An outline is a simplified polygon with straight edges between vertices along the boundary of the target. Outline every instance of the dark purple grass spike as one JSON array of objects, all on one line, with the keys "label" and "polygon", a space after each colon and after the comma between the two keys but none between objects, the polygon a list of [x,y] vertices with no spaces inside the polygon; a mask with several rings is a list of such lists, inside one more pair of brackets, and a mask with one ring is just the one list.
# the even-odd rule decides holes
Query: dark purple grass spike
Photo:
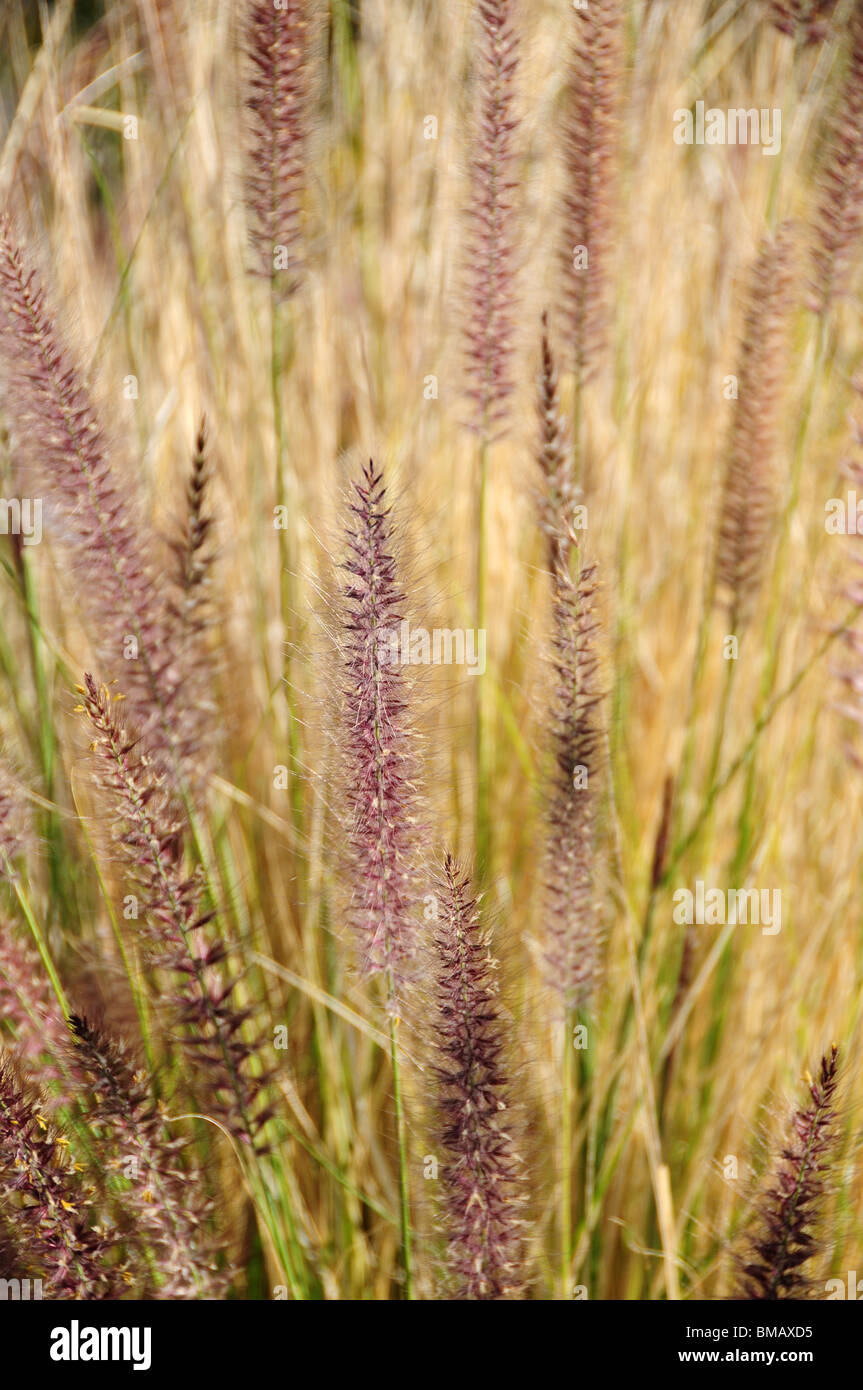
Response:
[{"label": "dark purple grass spike", "polygon": [[565,171],[561,257],[561,284],[566,322],[567,365],[573,369],[580,383],[596,369],[608,338],[610,322],[611,262],[614,250],[619,154],[619,131],[622,79],[623,8],[619,0],[592,0],[586,8],[574,11],[577,31],[566,92],[562,137]]},{"label": "dark purple grass spike", "polygon": [[806,1297],[812,1283],[801,1267],[819,1250],[817,1231],[831,1162],[836,1146],[836,1091],[838,1083],[838,1050],[835,1043],[822,1058],[817,1079],[808,1079],[809,1103],[792,1115],[789,1138],[781,1151],[778,1169],[759,1206],[760,1232],[750,1239],[750,1257],[741,1264],[741,1297],[753,1300],[776,1300]]},{"label": "dark purple grass spike", "polygon": [[489,935],[482,927],[468,874],[448,854],[437,886],[438,916],[434,936],[436,962],[435,1017],[436,1060],[433,1068],[441,1149],[443,1153],[441,1218],[446,1241],[445,1265],[447,1282],[455,1298],[469,1300],[498,1300],[518,1297],[523,1287],[522,1167],[509,1129],[511,1088],[505,1059],[506,1043]]},{"label": "dark purple grass spike", "polygon": [[57,1128],[46,1120],[36,1096],[24,1085],[8,1057],[0,1056],[0,1204],[17,1245],[28,1255],[44,1281],[50,1298],[80,1300],[100,1300],[118,1297],[122,1271],[110,1267],[108,1261],[112,1247],[111,1235],[90,1219],[88,1194],[85,1185],[76,1177],[68,1156],[68,1141]]},{"label": "dark purple grass spike", "polygon": [[371,460],[352,490],[341,599],[342,653],[344,666],[342,740],[352,896],[350,915],[367,975],[386,973],[396,986],[403,982],[415,949],[417,894],[417,759],[410,710],[410,692],[402,666],[394,659],[389,639],[397,637],[407,606],[393,549],[390,516],[383,477]]},{"label": "dark purple grass spike", "polygon": [[774,27],[806,46],[821,42],[826,38],[830,31],[836,0],[766,0],[767,11]]},{"label": "dark purple grass spike", "polygon": [[514,173],[514,134],[519,126],[515,113],[515,75],[518,64],[519,31],[513,17],[513,0],[478,0],[480,109],[470,164],[470,199],[467,209],[467,245],[465,269],[465,333],[467,377],[466,393],[473,406],[472,426],[486,442],[503,433],[507,422],[509,398],[513,390],[512,366],[516,276],[515,259],[516,214],[514,193],[518,186]]},{"label": "dark purple grass spike", "polygon": [[110,803],[117,827],[115,842],[141,900],[140,927],[150,949],[152,965],[174,979],[169,1002],[180,1025],[182,1040],[193,1060],[209,1068],[210,1104],[236,1138],[257,1145],[263,1121],[254,1109],[269,1077],[249,1075],[247,1064],[252,1049],[235,1036],[241,1021],[239,1007],[231,997],[232,991],[206,954],[221,943],[206,941],[202,934],[214,913],[205,906],[202,879],[187,874],[184,867],[180,810],[148,757],[140,741],[125,722],[115,699],[88,674],[82,689],[82,706],[92,735],[99,787]]},{"label": "dark purple grass spike", "polygon": [[596,796],[601,736],[596,641],[598,626],[594,613],[596,582],[594,565],[579,565],[574,579],[567,564],[559,563],[554,576],[552,624],[552,664],[554,683],[551,731],[554,763],[548,808],[545,865],[546,933],[545,958],[549,983],[561,996],[566,1010],[587,1005],[596,985],[599,965],[599,932],[594,900],[594,872]]},{"label": "dark purple grass spike", "polygon": [[2,403],[9,422],[15,466],[22,486],[46,501],[48,524],[82,574],[74,589],[93,625],[102,666],[114,676],[122,667],[125,688],[148,746],[177,783],[182,782],[203,747],[199,712],[188,698],[167,619],[166,597],[154,576],[154,566],[134,489],[116,471],[96,407],[73,356],[58,331],[35,273],[27,266],[8,219],[0,215],[0,364],[2,368]]},{"label": "dark purple grass spike", "polygon": [[728,444],[715,561],[718,594],[729,607],[731,631],[740,632],[750,619],[767,567],[778,505],[776,462],[780,413],[787,366],[787,341],[793,270],[791,229],[785,224],[774,239],[765,236],[751,273],[737,376],[738,390]]},{"label": "dark purple grass spike", "polygon": [[300,284],[301,201],[306,175],[306,146],[308,131],[308,18],[303,0],[286,0],[278,7],[270,0],[252,0],[248,7],[246,47],[251,64],[246,100],[251,126],[247,157],[246,193],[256,257],[255,272],[270,280],[275,291],[283,298],[293,294]]},{"label": "dark purple grass spike", "polygon": [[99,1130],[100,1150],[130,1181],[122,1200],[132,1223],[132,1237],[137,1245],[143,1240],[155,1255],[159,1278],[159,1297],[169,1299],[218,1298],[224,1296],[227,1278],[220,1270],[208,1231],[212,1207],[199,1173],[183,1167],[181,1156],[187,1141],[169,1136],[147,1080],[123,1044],[78,1017],[72,1017],[69,1049],[89,1122]]}]

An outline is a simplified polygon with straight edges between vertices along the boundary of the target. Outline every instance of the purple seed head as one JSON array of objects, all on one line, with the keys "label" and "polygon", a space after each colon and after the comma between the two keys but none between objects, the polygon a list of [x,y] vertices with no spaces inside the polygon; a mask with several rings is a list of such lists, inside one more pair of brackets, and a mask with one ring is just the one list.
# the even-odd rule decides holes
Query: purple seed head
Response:
[{"label": "purple seed head", "polygon": [[145,1073],[135,1062],[124,1044],[79,1017],[70,1018],[71,1039],[67,1044],[88,1122],[98,1137],[98,1154],[107,1168],[122,1173],[129,1184],[122,1198],[136,1248],[143,1244],[156,1255],[160,1299],[218,1298],[224,1295],[225,1279],[218,1269],[208,1230],[211,1206],[200,1175],[184,1165],[182,1155],[186,1142],[171,1136]]},{"label": "purple seed head", "polygon": [[15,1241],[33,1262],[53,1298],[89,1300],[117,1297],[118,1271],[112,1270],[105,1259],[111,1248],[111,1237],[96,1224],[88,1207],[92,1197],[74,1174],[67,1139],[46,1117],[39,1099],[23,1082],[9,1058],[0,1056],[0,1204]]},{"label": "purple seed head", "polygon": [[208,741],[202,734],[200,712],[188,695],[167,620],[165,595],[157,579],[134,487],[119,473],[92,397],[73,355],[62,339],[36,275],[18,245],[8,218],[0,215],[0,363],[2,370],[2,403],[11,430],[13,458],[22,487],[45,499],[59,523],[58,541],[80,576],[73,589],[92,625],[102,665],[114,678],[122,669],[124,686],[141,727],[141,735],[164,770],[180,783],[199,766]]},{"label": "purple seed head", "polygon": [[614,250],[619,154],[619,134],[622,82],[623,8],[619,0],[593,0],[584,8],[573,11],[577,30],[565,96],[563,146],[565,183],[562,208],[561,285],[566,327],[567,362],[581,382],[595,369],[608,339],[610,316],[611,266]]},{"label": "purple seed head", "polygon": [[436,965],[434,1027],[436,1059],[433,1068],[441,1150],[443,1154],[441,1220],[446,1241],[445,1266],[448,1284],[456,1298],[471,1300],[509,1299],[518,1295],[523,1283],[522,1216],[522,1168],[511,1133],[511,1087],[505,1055],[505,1031],[499,1004],[495,961],[491,955],[489,934],[483,929],[468,874],[448,854],[435,893],[439,909],[434,935]]},{"label": "purple seed head", "polygon": [[509,399],[512,393],[512,340],[515,304],[515,242],[516,224],[514,162],[514,136],[519,124],[515,112],[515,75],[518,63],[518,30],[513,18],[513,0],[477,0],[480,106],[470,165],[470,199],[467,209],[467,245],[465,271],[465,334],[467,377],[466,393],[472,404],[472,426],[486,442],[503,432],[506,425]]},{"label": "purple seed head", "polygon": [[256,259],[254,272],[270,280],[275,292],[283,297],[295,293],[300,279],[298,252],[301,235],[301,203],[306,174],[306,151],[308,119],[308,49],[309,25],[304,0],[287,0],[278,7],[269,0],[252,0],[248,7],[246,47],[251,66],[246,102],[250,124],[247,158],[246,192]]},{"label": "purple seed head", "polygon": [[350,865],[349,876],[352,898],[350,915],[367,975],[387,973],[395,984],[403,980],[415,948],[417,892],[417,755],[410,711],[410,689],[403,666],[394,659],[390,639],[397,637],[406,612],[406,598],[399,579],[383,477],[371,460],[354,486],[346,535],[345,579],[341,592],[342,716],[343,779]]},{"label": "purple seed head", "polygon": [[250,1060],[261,1051],[264,1039],[246,1040],[242,1031],[252,1011],[240,1007],[235,997],[238,975],[224,972],[232,951],[215,930],[217,913],[206,905],[202,877],[189,871],[184,861],[182,812],[145,752],[139,736],[128,726],[117,701],[88,674],[83,685],[81,710],[90,726],[98,787],[110,806],[115,832],[114,844],[138,898],[138,925],[154,968],[164,971],[171,983],[167,1001],[173,1011],[189,1059],[208,1087],[208,1104],[236,1138],[254,1145],[270,1112],[255,1109],[268,1077],[250,1074]]},{"label": "purple seed head", "polygon": [[795,1299],[805,1296],[810,1282],[803,1268],[818,1250],[817,1230],[830,1166],[836,1143],[836,1091],[838,1083],[838,1050],[835,1044],[822,1058],[817,1079],[807,1078],[808,1103],[793,1113],[774,1179],[762,1197],[757,1211],[761,1229],[750,1240],[750,1253],[741,1270],[741,1297],[755,1300]]},{"label": "purple seed head", "polygon": [[594,612],[596,589],[595,566],[582,563],[574,550],[570,563],[559,563],[553,577],[552,622],[552,664],[554,684],[550,731],[554,762],[548,805],[545,862],[545,891],[546,911],[545,958],[548,980],[569,1009],[587,1004],[596,985],[599,962],[599,931],[594,899],[595,851],[595,824],[601,728],[599,718],[598,659],[596,649],[598,626]]},{"label": "purple seed head", "polygon": [[749,620],[766,571],[777,510],[777,484],[775,466],[784,383],[787,367],[787,338],[793,276],[792,241],[789,227],[783,226],[775,239],[765,237],[751,274],[737,377],[737,392],[728,444],[715,560],[718,595],[728,607],[731,631],[739,632]]}]

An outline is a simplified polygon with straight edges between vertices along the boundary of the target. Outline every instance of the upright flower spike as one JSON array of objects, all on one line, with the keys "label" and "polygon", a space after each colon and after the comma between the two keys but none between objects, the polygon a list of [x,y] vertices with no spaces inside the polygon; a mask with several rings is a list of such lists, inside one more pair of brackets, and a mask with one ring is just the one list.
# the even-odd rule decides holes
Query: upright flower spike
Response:
[{"label": "upright flower spike", "polygon": [[740,1297],[753,1300],[795,1299],[805,1296],[811,1283],[802,1268],[818,1250],[817,1227],[831,1159],[835,1148],[836,1092],[838,1081],[838,1050],[835,1044],[822,1058],[817,1080],[807,1076],[808,1104],[794,1112],[775,1179],[762,1198],[758,1211],[761,1228],[759,1234],[751,1239],[751,1257],[742,1265]]},{"label": "upright flower spike", "polygon": [[366,974],[388,973],[396,985],[403,980],[415,948],[417,822],[415,779],[417,762],[410,710],[410,692],[401,662],[398,641],[407,603],[395,559],[383,476],[370,460],[353,488],[344,565],[348,577],[342,588],[342,651],[344,666],[342,749],[350,858],[351,916]]},{"label": "upright flower spike", "polygon": [[541,489],[538,501],[540,527],[547,541],[549,566],[553,576],[562,564],[566,568],[573,543],[574,508],[580,493],[574,479],[571,453],[566,422],[561,411],[558,372],[549,334],[548,317],[545,312],[542,317],[541,358],[537,407],[539,426],[537,457],[541,478]]},{"label": "upright flower spike", "polygon": [[216,616],[211,590],[211,576],[215,555],[212,542],[213,524],[209,498],[212,474],[206,425],[202,418],[197,432],[191,469],[186,486],[186,509],[182,525],[171,542],[175,563],[170,595],[167,602],[170,645],[183,676],[183,700],[185,709],[193,711],[200,726],[206,724],[211,732],[205,744],[199,742],[194,759],[188,758],[186,763],[188,778],[193,787],[204,788],[217,744],[217,707],[212,695],[217,663],[207,638]]},{"label": "upright flower spike", "polygon": [[819,201],[815,219],[813,257],[813,308],[819,313],[826,313],[833,299],[846,291],[863,230],[863,0],[856,0],[849,22],[849,44],[846,77],[831,118],[826,156],[819,161]]},{"label": "upright flower spike", "polygon": [[110,1166],[121,1171],[130,1183],[122,1198],[133,1224],[133,1239],[155,1253],[160,1297],[168,1299],[217,1298],[224,1295],[226,1280],[219,1272],[206,1230],[212,1207],[199,1174],[183,1170],[179,1155],[186,1141],[170,1138],[144,1074],[135,1066],[123,1045],[78,1017],[71,1018],[71,1054],[88,1122],[98,1130],[100,1154],[108,1152]]},{"label": "upright flower spike", "polygon": [[2,368],[2,402],[12,433],[13,456],[23,485],[45,500],[51,522],[61,521],[64,551],[87,576],[76,590],[96,633],[101,660],[110,673],[122,669],[129,698],[141,723],[143,737],[175,780],[180,779],[205,742],[193,706],[185,701],[183,674],[169,638],[164,599],[155,579],[149,549],[128,482],[118,477],[110,461],[109,448],[92,399],[71,353],[62,341],[34,272],[27,267],[7,218],[0,216],[0,364]]},{"label": "upright flower spike", "polygon": [[719,593],[729,607],[731,631],[738,632],[746,625],[760,590],[771,542],[778,500],[775,467],[778,429],[787,363],[787,339],[792,281],[792,247],[789,229],[785,226],[775,239],[765,237],[752,271],[746,308],[735,405],[729,440],[717,540],[715,570]]},{"label": "upright flower spike", "polygon": [[181,534],[173,541],[172,546],[177,561],[176,582],[182,600],[177,615],[182,629],[195,636],[200,635],[206,626],[206,619],[199,611],[206,601],[206,588],[212,561],[210,542],[213,523],[208,506],[208,492],[211,478],[206,421],[202,418],[197,432],[191,470],[186,489],[187,510]]},{"label": "upright flower spike", "polygon": [[554,768],[548,804],[545,861],[546,924],[545,929],[545,956],[550,984],[561,994],[567,1010],[587,1002],[595,983],[598,960],[597,922],[593,904],[594,820],[599,728],[594,616],[595,568],[581,563],[574,526],[577,491],[566,425],[560,409],[557,369],[549,336],[547,316],[543,316],[538,402],[539,430],[537,457],[540,472],[539,523],[547,542],[552,585],[552,659],[554,694],[550,732],[554,755]]},{"label": "upright flower spike", "polygon": [[191,1060],[206,1078],[209,1104],[236,1139],[255,1145],[270,1112],[256,1109],[268,1077],[249,1075],[249,1060],[263,1046],[263,1037],[249,1043],[240,1036],[251,1010],[240,1008],[234,997],[237,977],[225,978],[221,970],[231,951],[217,935],[205,931],[216,915],[204,905],[202,882],[198,876],[189,876],[183,862],[182,818],[176,803],[106,689],[86,675],[81,708],[88,721],[97,762],[97,783],[111,805],[116,828],[116,842],[139,898],[139,920],[151,953],[151,964],[173,979],[169,1002],[182,1029],[182,1040]]},{"label": "upright flower spike", "polygon": [[117,1274],[110,1269],[105,1258],[112,1246],[109,1237],[88,1219],[89,1198],[68,1157],[68,1139],[45,1119],[38,1100],[22,1083],[9,1058],[0,1056],[0,1209],[17,1243],[39,1270],[51,1299],[96,1300],[117,1297]]},{"label": "upright flower spike", "polygon": [[438,913],[434,936],[436,967],[434,1027],[436,1058],[433,1071],[441,1148],[443,1152],[441,1218],[446,1241],[445,1264],[448,1284],[456,1299],[495,1300],[517,1297],[523,1282],[521,1165],[508,1127],[511,1089],[505,1061],[505,1038],[489,935],[482,927],[468,876],[448,853],[437,889]]},{"label": "upright flower spike", "polygon": [[472,425],[482,440],[488,442],[503,430],[513,386],[511,367],[516,274],[515,270],[514,135],[518,124],[515,112],[514,85],[518,59],[518,31],[513,19],[513,0],[478,0],[480,110],[470,165],[470,199],[467,209],[467,246],[465,275],[467,394],[473,407]]},{"label": "upright flower spike", "polygon": [[298,248],[301,238],[301,201],[306,173],[306,147],[308,116],[308,23],[305,0],[286,0],[279,6],[271,0],[252,0],[248,7],[246,46],[252,69],[246,100],[251,127],[247,160],[247,198],[256,257],[255,272],[272,281],[275,289],[284,297],[295,292],[300,282]]},{"label": "upright flower spike", "polygon": [[600,730],[598,711],[600,696],[597,684],[598,661],[595,644],[598,627],[593,610],[596,588],[595,565],[580,565],[574,578],[566,564],[559,564],[554,576],[553,605],[552,660],[555,682],[551,726],[554,768],[548,804],[544,879],[546,908],[545,955],[549,983],[561,995],[566,1011],[588,1003],[597,979],[599,959],[598,923],[594,903],[595,816]]},{"label": "upright flower spike", "polygon": [[570,364],[579,383],[585,380],[596,367],[607,340],[609,328],[610,266],[614,249],[622,78],[623,12],[620,0],[591,0],[587,6],[573,10],[577,31],[565,96],[563,143],[565,182],[562,213],[561,282],[566,318],[566,340]]}]

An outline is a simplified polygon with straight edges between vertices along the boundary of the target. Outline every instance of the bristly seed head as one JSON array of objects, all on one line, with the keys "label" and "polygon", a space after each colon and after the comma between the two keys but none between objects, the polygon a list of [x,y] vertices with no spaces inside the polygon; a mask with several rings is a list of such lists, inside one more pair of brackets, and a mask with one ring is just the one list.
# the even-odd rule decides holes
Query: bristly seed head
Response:
[{"label": "bristly seed head", "polygon": [[836,1091],[838,1083],[838,1049],[834,1043],[822,1058],[817,1080],[807,1076],[808,1104],[794,1113],[775,1179],[764,1195],[758,1211],[762,1230],[750,1240],[751,1256],[742,1265],[741,1297],[755,1301],[804,1298],[811,1284],[802,1267],[818,1252],[817,1228],[829,1167],[836,1143]]},{"label": "bristly seed head", "polygon": [[511,1094],[505,1059],[505,1040],[489,934],[483,930],[468,875],[448,853],[436,891],[438,912],[434,935],[436,962],[436,1006],[434,1015],[436,1104],[443,1152],[441,1219],[446,1240],[445,1266],[454,1297],[469,1300],[496,1300],[517,1297],[524,1280],[522,1241],[523,1170],[511,1134]]},{"label": "bristly seed head", "polygon": [[547,541],[549,567],[553,576],[561,566],[567,567],[570,553],[575,542],[574,529],[575,508],[581,493],[575,481],[568,429],[561,409],[557,363],[552,349],[547,312],[542,314],[541,357],[537,406],[539,425],[537,456],[541,477],[541,489],[538,500],[539,525]]},{"label": "bristly seed head", "polygon": [[71,1036],[66,1045],[80,1089],[81,1101],[90,1124],[97,1134],[100,1157],[125,1176],[129,1183],[122,1200],[133,1221],[131,1241],[136,1249],[142,1241],[157,1257],[160,1299],[223,1298],[227,1280],[219,1268],[208,1230],[211,1206],[201,1174],[184,1166],[181,1157],[188,1141],[169,1135],[162,1112],[153,1097],[147,1075],[136,1066],[124,1044],[75,1015],[69,1021]]},{"label": "bristly seed head", "polygon": [[729,438],[715,558],[715,573],[719,596],[727,602],[731,632],[741,632],[751,616],[767,566],[778,501],[775,462],[781,405],[787,367],[787,342],[793,278],[793,244],[789,225],[782,226],[775,240],[765,236],[752,272],[746,308],[733,418]]},{"label": "bristly seed head", "polygon": [[395,984],[402,981],[415,948],[417,885],[416,752],[410,714],[410,691],[403,668],[388,657],[387,638],[398,631],[406,610],[406,597],[402,589],[392,545],[390,516],[383,477],[371,460],[353,487],[343,568],[347,575],[341,594],[341,645],[344,668],[341,741],[345,768],[343,780],[349,848],[350,913],[367,975],[387,973]]},{"label": "bristly seed head", "polygon": [[470,168],[470,200],[466,212],[468,224],[465,275],[467,395],[473,406],[472,426],[485,443],[504,432],[513,385],[511,368],[515,297],[515,223],[514,134],[517,129],[514,80],[518,62],[518,30],[513,19],[513,0],[478,0],[480,109]]},{"label": "bristly seed head", "polygon": [[832,301],[845,292],[863,229],[863,0],[856,0],[848,27],[849,47],[844,85],[836,97],[830,124],[826,154],[819,162],[820,199],[814,227],[812,308],[819,313],[826,313]]},{"label": "bristly seed head", "polygon": [[553,580],[552,647],[554,699],[550,729],[554,762],[547,814],[547,838],[544,870],[546,903],[545,959],[549,984],[560,994],[567,1010],[587,1004],[597,983],[599,964],[599,930],[594,898],[597,783],[601,729],[599,719],[598,658],[596,648],[597,622],[595,618],[596,566],[579,563],[577,552],[573,551],[574,578],[567,563],[558,564]]},{"label": "bristly seed head", "polygon": [[768,0],[768,10],[771,21],[778,30],[806,46],[821,42],[826,38],[830,30],[836,0]]},{"label": "bristly seed head", "polygon": [[115,842],[139,898],[140,928],[151,953],[151,963],[172,981],[168,998],[180,1025],[186,1053],[208,1084],[208,1102],[234,1137],[259,1148],[262,1129],[272,1110],[256,1108],[270,1078],[263,1069],[250,1076],[250,1058],[261,1055],[266,1034],[247,1042],[241,1034],[252,1010],[238,1005],[235,994],[237,975],[224,976],[223,969],[232,952],[218,934],[205,931],[216,916],[215,909],[207,909],[201,877],[187,872],[183,852],[183,818],[174,798],[148,759],[139,739],[125,722],[120,705],[88,674],[85,678],[83,708],[92,734],[98,785],[111,804],[115,825]]},{"label": "bristly seed head", "polygon": [[567,365],[572,367],[580,383],[596,369],[606,344],[610,321],[610,268],[614,253],[622,73],[623,9],[620,0],[593,0],[585,7],[574,10],[577,33],[567,88],[563,136],[565,179],[562,226],[561,284],[566,320]]},{"label": "bristly seed head", "polygon": [[35,493],[44,494],[54,516],[61,518],[64,551],[87,577],[74,588],[94,627],[102,666],[112,674],[123,668],[126,689],[140,724],[142,738],[167,775],[182,784],[194,770],[207,741],[200,714],[188,694],[167,618],[167,601],[157,574],[135,492],[116,467],[92,397],[71,352],[63,342],[34,271],[29,269],[6,217],[0,215],[0,361],[3,367],[3,404],[9,420],[17,469]]},{"label": "bristly seed head", "polygon": [[308,42],[309,26],[305,0],[285,0],[277,6],[272,0],[252,0],[248,10],[246,48],[252,67],[246,103],[252,121],[247,159],[247,200],[256,255],[255,272],[270,280],[275,293],[281,298],[293,294],[301,283],[298,250],[301,239],[301,201],[306,175],[308,124]]},{"label": "bristly seed head", "polygon": [[8,1057],[0,1056],[0,1204],[16,1245],[32,1260],[46,1281],[50,1298],[94,1300],[117,1297],[121,1270],[110,1268],[106,1257],[112,1249],[111,1237],[98,1229],[89,1211],[93,1195],[86,1185],[74,1180],[66,1136],[45,1118],[38,1097],[24,1085]]}]

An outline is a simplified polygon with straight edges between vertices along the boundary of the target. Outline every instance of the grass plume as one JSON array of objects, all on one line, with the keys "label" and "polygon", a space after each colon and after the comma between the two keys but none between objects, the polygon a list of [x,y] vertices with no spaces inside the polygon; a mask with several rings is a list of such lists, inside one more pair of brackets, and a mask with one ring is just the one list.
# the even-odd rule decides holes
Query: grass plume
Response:
[{"label": "grass plume", "polygon": [[848,290],[863,222],[863,3],[855,0],[848,27],[847,69],[842,90],[836,94],[830,119],[826,152],[819,164],[819,201],[814,224],[813,267],[813,309],[824,314],[834,299]]},{"label": "grass plume", "polygon": [[800,1299],[810,1286],[803,1268],[818,1250],[817,1229],[832,1153],[835,1146],[836,1092],[838,1081],[838,1050],[835,1043],[822,1058],[816,1080],[807,1075],[808,1104],[794,1111],[774,1182],[764,1193],[759,1206],[760,1233],[752,1239],[750,1259],[743,1265],[741,1295],[752,1300]]},{"label": "grass plume", "polygon": [[53,1298],[87,1300],[116,1297],[119,1284],[118,1273],[110,1268],[107,1257],[111,1249],[111,1237],[90,1220],[89,1206],[92,1198],[77,1180],[66,1136],[44,1118],[38,1097],[23,1084],[9,1057],[0,1056],[0,1211],[19,1246],[36,1265]]},{"label": "grass plume", "polygon": [[182,676],[168,637],[164,597],[154,579],[152,562],[132,488],[117,475],[96,407],[74,357],[60,336],[35,270],[29,267],[7,217],[0,218],[0,360],[4,370],[2,400],[14,437],[16,465],[21,482],[35,495],[45,493],[67,555],[79,570],[86,568],[87,582],[75,587],[98,636],[98,649],[106,669],[113,673],[123,669],[126,688],[141,724],[142,736],[157,752],[164,767],[181,780],[183,767],[196,753],[201,732],[185,699]]},{"label": "grass plume", "polygon": [[352,895],[350,915],[366,975],[386,975],[396,988],[402,983],[416,950],[417,869],[416,750],[406,678],[402,667],[392,659],[391,640],[398,637],[407,602],[399,577],[385,479],[371,459],[353,485],[346,534],[341,616],[343,677],[342,751],[344,760],[343,784],[347,816],[350,860],[349,879]]},{"label": "grass plume", "polygon": [[505,425],[513,383],[512,368],[516,267],[515,153],[514,140],[518,127],[515,105],[515,78],[518,65],[518,29],[514,16],[513,0],[477,0],[479,112],[470,163],[470,199],[466,208],[467,236],[465,295],[466,392],[473,406],[472,423],[481,440],[487,443],[499,434]]},{"label": "grass plume", "polygon": [[123,1195],[123,1213],[131,1222],[135,1246],[154,1252],[162,1299],[215,1298],[225,1295],[226,1278],[219,1271],[208,1228],[212,1212],[198,1174],[184,1170],[182,1159],[185,1142],[169,1136],[162,1106],[153,1098],[144,1070],[133,1061],[125,1045],[77,1015],[70,1019],[70,1050],[90,1121],[100,1137],[100,1146],[110,1169],[128,1180]]},{"label": "grass plume", "polygon": [[445,1267],[454,1297],[467,1300],[495,1300],[516,1297],[523,1282],[521,1169],[511,1130],[511,1086],[505,1058],[506,1043],[489,934],[482,927],[469,876],[448,853],[436,891],[438,913],[434,935],[436,963],[435,1010],[437,1108],[440,1119],[440,1142],[444,1154],[442,1220],[446,1243]]},{"label": "grass plume", "polygon": [[561,277],[568,363],[576,375],[577,388],[595,370],[609,337],[611,290],[610,272],[614,253],[622,82],[623,7],[618,0],[598,0],[575,10],[571,22],[577,27],[566,84],[562,138],[565,180],[562,211]]},{"label": "grass plume", "polygon": [[99,786],[110,807],[117,829],[115,844],[124,861],[131,885],[140,896],[139,930],[150,949],[151,965],[172,980],[167,997],[194,1068],[205,1078],[208,1102],[236,1138],[254,1145],[268,1114],[255,1108],[263,1088],[261,1078],[249,1074],[249,1063],[262,1041],[246,1042],[241,1033],[249,1013],[235,1002],[236,977],[223,973],[230,954],[227,944],[211,930],[217,914],[205,905],[202,880],[184,866],[182,818],[137,736],[126,723],[117,700],[88,674],[81,689],[82,706],[92,737]]},{"label": "grass plume", "polygon": [[250,0],[247,11],[246,51],[252,68],[246,102],[251,126],[247,155],[246,193],[256,258],[255,271],[271,280],[280,298],[296,292],[301,272],[298,255],[301,238],[302,195],[306,176],[306,145],[308,134],[308,20],[305,0],[287,0],[278,7],[269,0]]},{"label": "grass plume", "polygon": [[751,272],[737,375],[737,395],[728,444],[716,553],[716,577],[719,591],[728,604],[731,631],[741,630],[750,617],[765,574],[779,505],[779,487],[775,469],[783,386],[787,372],[787,342],[792,274],[792,245],[787,228],[773,240],[765,238]]}]

